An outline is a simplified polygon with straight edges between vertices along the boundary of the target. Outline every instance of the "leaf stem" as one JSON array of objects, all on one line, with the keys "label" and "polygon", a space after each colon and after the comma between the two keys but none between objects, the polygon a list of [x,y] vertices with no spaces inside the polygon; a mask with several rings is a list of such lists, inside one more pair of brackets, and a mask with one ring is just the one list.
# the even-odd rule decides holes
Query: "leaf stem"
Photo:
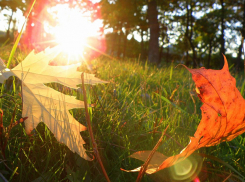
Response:
[{"label": "leaf stem", "polygon": [[102,161],[100,157],[96,142],[93,135],[92,127],[90,121],[90,116],[88,110],[88,105],[87,101],[86,92],[84,81],[84,73],[82,73],[81,76],[82,82],[82,86],[84,98],[85,112],[87,124],[88,129],[92,142],[94,152],[97,159],[100,165],[104,175],[107,181],[108,182],[110,182],[110,180],[103,165]]},{"label": "leaf stem", "polygon": [[144,164],[142,165],[137,178],[136,182],[140,182],[143,176],[147,169],[147,167],[149,164],[154,154],[161,143],[163,139],[163,137],[165,134],[169,126],[169,124],[163,132],[162,135],[157,143],[151,152]]},{"label": "leaf stem", "polygon": [[28,13],[27,18],[26,16],[25,20],[24,24],[23,24],[20,32],[19,35],[18,35],[13,47],[10,54],[7,64],[7,67],[8,69],[12,60],[16,50],[19,42],[21,38],[21,36],[24,30],[25,26],[26,23],[31,12],[36,1],[37,0],[34,0]]}]

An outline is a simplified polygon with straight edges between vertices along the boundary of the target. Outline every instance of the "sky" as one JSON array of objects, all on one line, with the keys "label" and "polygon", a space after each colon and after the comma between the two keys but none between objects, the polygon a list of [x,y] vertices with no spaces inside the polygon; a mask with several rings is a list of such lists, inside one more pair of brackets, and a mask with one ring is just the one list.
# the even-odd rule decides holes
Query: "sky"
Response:
[{"label": "sky", "polygon": [[[1,11],[0,12],[0,31],[7,31],[8,27],[8,19],[6,15],[10,16],[11,15],[11,11],[5,9]],[[18,31],[19,33],[25,21],[25,17],[23,15],[22,10],[21,12],[18,8],[17,12],[14,13],[13,18],[17,20],[16,27],[17,25]],[[141,41],[141,37],[136,31],[133,33],[134,35],[134,37],[136,40],[140,42]],[[113,29],[111,28],[106,30],[105,29],[105,33],[108,33],[113,31]],[[128,35],[128,39],[131,39],[133,36],[133,35],[129,34],[131,35]],[[95,3],[101,1],[99,0],[91,0]],[[11,22],[11,28],[13,28],[13,24]]]},{"label": "sky", "polygon": [[[0,31],[6,31],[8,28],[8,24],[7,17],[4,15],[11,15],[11,11],[9,10],[3,9],[5,10],[0,11]],[[16,10],[18,11],[14,13],[13,18],[17,20],[18,33],[21,29],[25,21],[25,17],[23,15],[22,11],[18,9]],[[99,0],[92,0],[93,3],[97,3],[101,1]],[[11,25],[11,29],[13,26],[14,25]]]}]

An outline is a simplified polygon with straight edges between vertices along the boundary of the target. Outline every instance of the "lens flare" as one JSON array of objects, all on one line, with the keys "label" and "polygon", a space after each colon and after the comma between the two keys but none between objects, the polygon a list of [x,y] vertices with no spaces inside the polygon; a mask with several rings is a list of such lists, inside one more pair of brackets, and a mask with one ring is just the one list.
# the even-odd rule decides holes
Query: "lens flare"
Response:
[{"label": "lens flare", "polygon": [[175,172],[177,176],[184,176],[192,173],[193,167],[195,171],[196,166],[187,158],[186,160],[181,162],[178,164],[173,166]]},{"label": "lens flare", "polygon": [[98,28],[96,24],[91,22],[87,14],[82,13],[80,9],[76,8],[72,9],[66,6],[60,6],[56,8],[58,9],[57,13],[57,18],[58,24],[54,29],[56,40],[58,43],[62,45],[64,52],[66,52],[72,55],[80,55],[82,54],[87,42],[87,38],[92,36],[96,36],[98,33]]},{"label": "lens flare", "polygon": [[193,181],[194,182],[200,182],[200,180],[197,176]]},{"label": "lens flare", "polygon": [[193,181],[198,182],[199,178],[197,176],[199,173],[202,167],[202,161],[201,157],[197,156],[195,156],[195,158],[192,156],[189,157],[171,167],[170,169],[171,173],[171,177],[172,177],[174,181]]}]

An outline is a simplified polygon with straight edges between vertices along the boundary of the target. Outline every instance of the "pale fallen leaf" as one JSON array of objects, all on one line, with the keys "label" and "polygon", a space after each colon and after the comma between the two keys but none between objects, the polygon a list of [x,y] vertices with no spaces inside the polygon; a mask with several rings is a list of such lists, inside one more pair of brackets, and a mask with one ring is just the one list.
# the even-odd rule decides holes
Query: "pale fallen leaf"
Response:
[{"label": "pale fallen leaf", "polygon": [[[22,117],[29,117],[25,121],[25,129],[27,134],[30,134],[33,129],[41,122],[44,122],[59,142],[64,143],[72,151],[77,153],[86,160],[91,160],[89,156],[86,153],[83,144],[85,143],[80,134],[80,132],[86,130],[86,127],[79,123],[69,112],[70,109],[77,108],[84,108],[84,103],[76,99],[72,96],[64,95],[64,94],[44,85],[46,83],[56,82],[71,88],[77,88],[77,85],[81,84],[81,72],[77,72],[77,65],[61,66],[50,66],[49,62],[55,58],[59,54],[61,50],[59,46],[52,48],[48,48],[43,52],[36,54],[32,51],[25,59],[9,72],[4,66],[4,64],[0,64],[0,68],[2,75],[2,78],[0,74],[0,82],[3,81],[13,74],[22,80],[22,88],[23,106]],[[95,77],[94,75],[85,73],[85,84],[90,84],[107,83]]]},{"label": "pale fallen leaf", "polygon": [[[150,161],[147,167],[146,173],[149,174],[150,174],[154,173],[165,159],[167,159],[167,157],[161,153],[156,151]],[[140,151],[136,152],[129,156],[129,157],[137,159],[142,161],[146,161],[146,160],[151,153],[153,151]],[[123,171],[130,172],[139,172],[141,168],[142,167],[137,167],[139,168],[136,168],[132,170],[126,170],[122,169]]]}]

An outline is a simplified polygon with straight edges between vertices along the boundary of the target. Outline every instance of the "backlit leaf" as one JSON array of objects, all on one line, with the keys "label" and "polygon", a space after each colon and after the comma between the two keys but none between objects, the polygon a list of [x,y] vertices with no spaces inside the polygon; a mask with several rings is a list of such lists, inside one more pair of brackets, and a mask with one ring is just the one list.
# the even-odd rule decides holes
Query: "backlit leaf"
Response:
[{"label": "backlit leaf", "polygon": [[[153,169],[156,171],[147,172],[150,173],[156,172],[158,171],[171,166],[183,160],[192,154],[193,152],[202,147],[208,147],[213,146],[225,141],[230,141],[245,131],[245,101],[236,87],[236,80],[231,76],[226,58],[224,57],[225,62],[224,67],[220,70],[214,70],[202,68],[198,69],[191,69],[187,68],[191,73],[194,81],[196,85],[196,91],[199,98],[203,103],[201,108],[202,114],[202,118],[194,135],[194,137],[190,137],[190,141],[188,145],[177,155],[169,157],[165,160],[162,160],[160,165],[156,168]],[[146,158],[137,158],[144,161]],[[156,163],[158,166],[159,162]]]},{"label": "backlit leaf", "polygon": [[[49,83],[54,82],[59,83],[68,87],[76,89],[78,85],[82,83],[81,78],[81,72],[77,72],[78,65],[60,66],[50,66],[49,63],[51,61],[59,54],[61,50],[59,46],[55,47],[50,49],[49,48],[44,51],[37,54],[35,54],[33,50],[24,60],[11,70],[6,69],[4,63],[0,64],[0,69],[1,73],[0,78],[0,82],[2,82],[13,74],[22,80],[22,92],[23,104],[22,117],[29,117],[25,121],[25,129],[27,134],[30,134],[33,129],[41,122],[44,122],[59,142],[63,143],[68,146],[69,149],[78,154],[85,159],[91,160],[89,156],[87,155],[83,146],[84,142],[79,132],[86,130],[86,127],[79,123],[69,112],[70,109],[77,108],[84,108],[84,102],[75,99],[75,97],[66,95],[51,88],[44,85],[44,83]],[[85,84],[90,84],[107,83],[95,77],[94,75],[85,73]]]}]

